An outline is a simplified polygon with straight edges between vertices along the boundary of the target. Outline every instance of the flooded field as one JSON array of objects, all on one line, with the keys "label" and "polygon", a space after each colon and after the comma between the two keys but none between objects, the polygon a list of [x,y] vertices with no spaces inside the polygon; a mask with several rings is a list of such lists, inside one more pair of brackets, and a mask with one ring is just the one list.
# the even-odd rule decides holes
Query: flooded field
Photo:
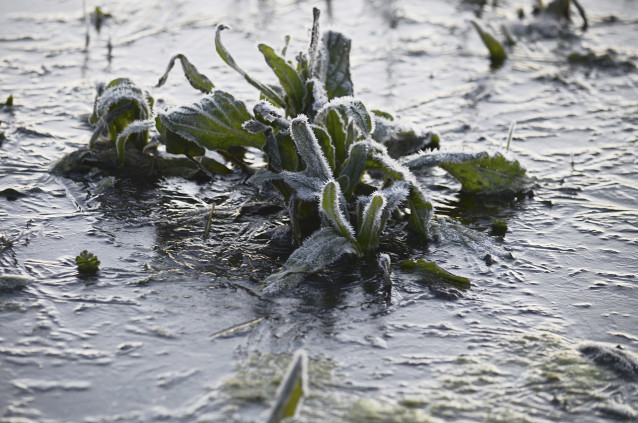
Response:
[{"label": "flooded field", "polygon": [[[87,29],[80,1],[34,1],[0,3],[0,103],[13,94],[13,106],[0,106],[0,350],[0,422],[108,422],[112,421],[265,422],[279,383],[295,350],[308,351],[310,392],[294,422],[461,422],[638,421],[638,84],[638,3],[634,0],[582,1],[590,27],[583,32],[581,16],[572,12],[572,25],[556,27],[531,15],[533,1],[501,1],[481,7],[466,1],[355,0],[346,2],[291,0],[166,1],[86,3],[89,11],[100,5],[108,16],[98,32],[93,24]],[[120,178],[93,171],[80,180],[50,175],[54,162],[89,143],[96,83],[127,76],[156,98],[155,110],[191,102],[201,97],[175,68],[164,87],[154,88],[173,54],[183,53],[220,88],[253,106],[260,95],[215,54],[215,25],[227,23],[224,41],[241,67],[264,81],[275,81],[256,46],[259,41],[281,49],[288,34],[292,53],[307,49],[314,6],[322,9],[322,27],[341,31],[352,39],[351,68],[355,94],[370,106],[397,114],[415,127],[438,132],[443,150],[505,152],[510,125],[516,122],[508,156],[517,159],[537,181],[533,196],[511,201],[479,199],[459,194],[460,185],[441,169],[417,172],[418,181],[433,201],[442,240],[424,244],[405,238],[405,231],[388,232],[386,249],[394,264],[407,258],[425,259],[473,282],[469,291],[450,290],[424,285],[398,266],[393,267],[390,291],[376,267],[355,259],[306,278],[300,287],[271,298],[262,296],[263,280],[280,268],[292,250],[272,238],[287,222],[285,204],[272,201],[272,193],[246,183],[241,170],[202,184],[178,178]],[[499,35],[504,24],[515,40],[503,65],[494,69],[471,20]],[[74,260],[83,249],[95,253],[101,262],[98,276],[80,276]],[[489,235],[492,221],[506,221],[509,230],[503,238]],[[567,58],[572,54],[594,53],[600,59],[577,64]],[[212,204],[215,208],[209,238],[202,237]],[[472,230],[473,243],[444,216]]]}]

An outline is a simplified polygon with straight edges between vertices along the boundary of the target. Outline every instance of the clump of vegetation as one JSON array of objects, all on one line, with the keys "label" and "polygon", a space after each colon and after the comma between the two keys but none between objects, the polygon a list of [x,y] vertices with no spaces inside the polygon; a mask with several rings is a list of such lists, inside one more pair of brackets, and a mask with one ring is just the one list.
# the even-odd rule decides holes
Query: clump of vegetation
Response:
[{"label": "clump of vegetation", "polygon": [[[395,123],[393,115],[382,111],[370,111],[354,94],[349,61],[351,41],[340,32],[330,31],[319,34],[319,10],[315,8],[309,51],[297,55],[294,62],[265,44],[259,44],[259,50],[279,81],[279,86],[266,84],[247,74],[237,63],[222,43],[221,34],[227,27],[218,25],[215,38],[216,49],[221,58],[261,93],[261,99],[250,112],[245,104],[227,92],[220,90],[183,55],[179,54],[172,58],[157,86],[164,84],[170,71],[179,59],[189,84],[206,95],[193,104],[153,113],[153,99],[127,79],[121,78],[98,88],[91,122],[97,126],[90,144],[93,149],[100,134],[105,132],[121,164],[131,154],[154,152],[156,143],[149,143],[149,131],[157,131],[156,141],[165,145],[167,152],[183,155],[200,166],[207,150],[219,153],[230,163],[249,171],[242,159],[244,149],[261,149],[267,160],[267,166],[256,171],[249,181],[255,184],[269,183],[278,191],[288,207],[292,237],[298,247],[291,255],[281,270],[268,278],[266,293],[275,293],[294,286],[308,274],[323,269],[344,255],[363,257],[375,254],[387,222],[396,214],[403,215],[411,232],[425,242],[429,237],[428,228],[434,209],[409,167],[440,165],[461,181],[465,191],[495,195],[529,189],[529,180],[517,162],[507,161],[503,156],[475,155],[444,155],[420,152],[406,161],[392,144],[400,141],[408,154],[423,148],[439,148],[439,136],[431,133],[418,134]],[[401,206],[407,213],[396,213]],[[388,146],[392,146],[393,156],[388,153]],[[223,163],[219,167],[228,170]]]},{"label": "clump of vegetation", "polygon": [[14,103],[14,98],[12,94],[10,95],[9,95],[5,102],[5,106],[10,107],[12,107]]},{"label": "clump of vegetation", "polygon": [[500,221],[496,221],[492,222],[491,227],[490,234],[496,236],[504,237],[508,230],[508,227],[506,222]]},{"label": "clump of vegetation", "polygon": [[87,250],[83,250],[75,259],[77,267],[79,273],[85,275],[95,275],[99,270],[99,266],[101,263],[95,255],[91,253]]}]

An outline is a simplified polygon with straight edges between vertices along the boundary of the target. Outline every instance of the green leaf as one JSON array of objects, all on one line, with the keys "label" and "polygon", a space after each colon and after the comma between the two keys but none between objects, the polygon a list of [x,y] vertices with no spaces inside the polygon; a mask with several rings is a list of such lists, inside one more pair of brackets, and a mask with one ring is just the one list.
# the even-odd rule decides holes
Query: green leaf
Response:
[{"label": "green leaf", "polygon": [[337,111],[333,109],[328,111],[325,117],[324,126],[331,138],[335,149],[335,167],[332,169],[339,170],[344,162],[347,153],[346,144],[347,135],[344,122]]},{"label": "green leaf", "polygon": [[176,60],[179,59],[182,65],[185,76],[192,87],[206,94],[211,92],[214,87],[213,83],[205,75],[200,73],[194,65],[190,63],[186,57],[182,54],[177,54],[171,58],[167,68],[163,76],[159,80],[156,87],[160,87],[165,84],[168,76],[173,67]]},{"label": "green leaf", "polygon": [[155,120],[146,120],[144,121],[134,121],[128,124],[124,130],[120,132],[116,140],[116,148],[118,155],[119,162],[122,164],[124,163],[124,156],[126,144],[131,135],[144,133],[148,134],[149,129],[155,126]]},{"label": "green leaf", "polygon": [[158,114],[162,125],[178,135],[209,150],[226,149],[232,146],[249,146],[261,148],[266,140],[262,133],[252,134],[243,129],[244,122],[251,120],[252,116],[248,112],[243,102],[237,100],[231,95],[222,91],[214,91],[213,93],[203,98],[193,105],[180,107],[171,111]]},{"label": "green leaf", "polygon": [[357,239],[360,245],[363,250],[370,250],[378,247],[380,235],[384,225],[382,221],[382,215],[386,205],[386,201],[383,195],[377,193],[371,196],[364,209],[359,225]]},{"label": "green leaf", "polygon": [[430,202],[428,202],[423,192],[415,185],[411,185],[408,197],[408,202],[410,210],[410,215],[409,222],[410,226],[417,234],[423,238],[426,238],[428,234],[428,225],[433,212],[433,208]]},{"label": "green leaf", "polygon": [[399,265],[402,269],[417,273],[422,276],[421,282],[428,283],[445,283],[453,285],[458,288],[467,289],[471,287],[471,283],[469,279],[452,274],[442,269],[435,262],[428,262],[421,259],[417,260],[408,260],[400,262]]},{"label": "green leaf", "polygon": [[518,161],[509,161],[499,153],[492,157],[485,154],[480,157],[468,161],[454,162],[443,162],[441,166],[462,184],[461,191],[465,193],[488,195],[514,195],[528,191],[532,185],[532,181],[527,177],[525,169],[521,167]]},{"label": "green leaf", "polygon": [[344,238],[342,235],[331,228],[324,228],[317,231],[304,241],[304,243],[292,253],[280,271],[268,277],[265,281],[267,285],[264,291],[264,295],[275,295],[292,288],[298,285],[305,276],[318,271],[326,267],[338,259],[345,254],[354,254],[358,256],[359,252],[350,239]]},{"label": "green leaf", "polygon": [[306,165],[306,171],[309,175],[320,179],[326,181],[332,178],[332,172],[320,146],[309,124],[306,116],[301,115],[292,120],[291,125],[291,136],[297,147],[297,151],[304,161]]},{"label": "green leaf", "polygon": [[264,44],[259,44],[258,48],[264,56],[268,65],[272,68],[286,94],[284,98],[285,106],[288,116],[295,116],[303,111],[303,101],[306,94],[304,84],[301,78],[295,69],[291,66],[284,59],[277,55],[272,48]]},{"label": "green leaf", "polygon": [[205,153],[205,149],[198,144],[178,135],[175,132],[171,131],[162,124],[160,117],[155,117],[155,124],[157,129],[160,134],[160,141],[165,145],[167,153],[174,154],[182,154],[190,157],[203,156]]},{"label": "green leaf", "polygon": [[346,177],[347,186],[343,188],[344,195],[348,198],[351,196],[365,171],[368,152],[367,144],[363,143],[357,143],[350,149],[350,153],[340,173],[339,178]]},{"label": "green leaf", "polygon": [[277,106],[284,108],[285,106],[285,102],[281,95],[278,93],[271,87],[256,80],[250,76],[242,69],[238,66],[233,58],[228,51],[223,45],[221,41],[221,31],[229,28],[224,25],[219,25],[216,31],[215,42],[216,50],[225,63],[243,76],[246,80],[249,83],[259,90],[270,101]]},{"label": "green leaf", "polygon": [[314,134],[331,169],[335,169],[335,151],[330,135],[321,127],[315,125],[311,125]]},{"label": "green leaf", "polygon": [[350,73],[349,57],[351,46],[351,40],[340,33],[331,31],[326,31],[322,38],[323,49],[322,50],[322,55],[317,61],[314,72],[315,76],[324,82],[327,93],[329,99],[353,95],[353,86]]},{"label": "green leaf", "polygon": [[356,244],[353,228],[352,227],[344,215],[341,200],[341,191],[339,185],[336,181],[330,181],[324,186],[320,201],[319,209],[322,216],[328,225],[336,230],[342,236],[350,240]]},{"label": "green leaf", "polygon": [[374,122],[371,116],[367,111],[364,104],[362,102],[351,97],[334,98],[322,107],[317,114],[315,118],[315,123],[327,127],[327,120],[329,112],[333,110],[338,111],[344,123],[354,122],[362,137],[367,138],[374,130]]},{"label": "green leaf", "polygon": [[508,57],[502,45],[490,34],[484,31],[475,21],[471,21],[472,24],[481,38],[483,42],[489,51],[491,60],[494,65],[499,65]]}]

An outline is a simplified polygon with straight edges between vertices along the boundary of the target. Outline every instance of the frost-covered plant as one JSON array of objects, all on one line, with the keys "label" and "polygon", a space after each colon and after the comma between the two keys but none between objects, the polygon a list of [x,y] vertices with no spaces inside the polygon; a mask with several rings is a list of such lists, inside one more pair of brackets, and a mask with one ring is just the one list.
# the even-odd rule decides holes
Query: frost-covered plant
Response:
[{"label": "frost-covered plant", "polygon": [[152,116],[153,98],[139,88],[129,78],[118,78],[105,85],[98,85],[92,114],[89,119],[90,123],[96,126],[90,143],[92,147],[99,136],[106,130],[110,139],[116,146],[121,162],[128,140],[128,146],[142,151],[148,142],[149,134],[148,129],[152,126],[148,123]]},{"label": "frost-covered plant", "polygon": [[[420,238],[426,239],[433,208],[409,168],[388,153],[387,145],[400,140],[402,147],[394,150],[394,157],[401,149],[406,154],[419,149],[438,147],[438,136],[428,133],[421,136],[394,124],[392,115],[379,111],[369,112],[363,103],[354,97],[349,65],[350,39],[332,30],[319,35],[319,11],[315,9],[309,51],[296,56],[295,64],[262,43],[258,48],[279,80],[280,86],[265,85],[242,70],[221,42],[221,32],[227,27],[219,25],[215,39],[217,52],[224,61],[260,91],[262,99],[254,106],[251,115],[244,103],[226,92],[214,89],[214,84],[181,54],[174,56],[157,86],[162,85],[178,59],[191,86],[207,94],[196,103],[159,112],[154,120],[150,120],[150,107],[127,126],[115,119],[124,118],[133,105],[144,104],[137,99],[144,97],[139,89],[129,86],[131,94],[123,104],[118,101],[118,83],[96,99],[96,122],[106,127],[122,158],[128,137],[148,138],[148,129],[154,126],[169,153],[185,154],[190,157],[202,155],[208,150],[218,151],[229,157],[230,148],[261,148],[267,159],[267,168],[258,170],[251,180],[252,184],[271,183],[287,201],[293,238],[301,246],[292,253],[281,271],[269,277],[266,292],[274,293],[297,284],[305,275],[326,267],[345,254],[360,256],[371,254],[379,247],[381,235],[392,213],[402,205],[409,211],[408,225]],[[417,167],[432,163],[444,167],[463,182],[463,178],[490,171],[491,158],[474,163],[475,156],[449,158],[444,155],[420,155],[407,163]],[[462,166],[466,161],[474,172],[468,172]]]}]

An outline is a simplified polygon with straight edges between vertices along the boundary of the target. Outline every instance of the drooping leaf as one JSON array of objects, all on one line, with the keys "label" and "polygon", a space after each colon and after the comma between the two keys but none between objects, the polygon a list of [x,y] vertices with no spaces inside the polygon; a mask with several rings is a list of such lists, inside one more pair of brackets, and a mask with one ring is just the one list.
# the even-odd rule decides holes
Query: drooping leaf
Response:
[{"label": "drooping leaf", "polygon": [[165,84],[169,74],[173,67],[176,60],[180,59],[185,76],[192,87],[206,94],[211,92],[214,86],[208,77],[198,71],[196,67],[182,54],[177,54],[171,58],[164,74],[159,80],[156,87],[160,87]]},{"label": "drooping leaf", "polygon": [[264,295],[275,295],[292,288],[298,285],[301,280],[307,275],[318,271],[326,267],[337,260],[345,254],[353,254],[358,255],[359,253],[350,239],[344,238],[342,235],[331,228],[322,228],[305,240],[303,244],[292,253],[280,271],[268,277],[265,281],[267,285],[264,291]]},{"label": "drooping leaf", "polygon": [[452,274],[442,269],[435,263],[420,259],[418,260],[406,260],[399,263],[399,265],[402,269],[417,273],[424,279],[420,280],[425,283],[430,283],[434,282],[451,284],[458,288],[467,289],[471,287],[471,283],[469,279]]},{"label": "drooping leaf", "polygon": [[497,66],[503,63],[507,56],[506,52],[501,43],[496,40],[493,36],[482,29],[475,21],[471,21],[472,24],[481,38],[483,42],[488,49],[492,63]]},{"label": "drooping leaf", "polygon": [[276,54],[272,48],[264,44],[259,44],[258,48],[262,53],[267,63],[271,68],[277,77],[286,94],[284,98],[285,106],[288,116],[295,116],[303,111],[303,101],[305,97],[305,86],[300,76],[295,69],[282,58]]},{"label": "drooping leaf", "polygon": [[298,152],[306,164],[306,171],[309,175],[326,181],[332,178],[332,171],[314,134],[306,116],[301,115],[292,120],[291,125],[291,134],[292,138],[295,143]]},{"label": "drooping leaf", "polygon": [[242,69],[238,65],[228,51],[223,45],[221,41],[221,31],[229,28],[224,25],[219,25],[216,31],[215,42],[216,50],[225,63],[243,76],[246,80],[248,82],[256,88],[270,101],[279,107],[285,108],[285,102],[282,96],[271,87],[256,80],[250,76]]},{"label": "drooping leaf", "polygon": [[243,129],[243,124],[252,119],[243,102],[237,100],[231,95],[222,91],[215,91],[194,104],[177,108],[170,111],[158,114],[162,124],[172,132],[209,150],[226,149],[232,146],[250,146],[259,148],[265,143],[265,137],[262,133],[251,134]]},{"label": "drooping leaf", "polygon": [[373,249],[378,247],[380,234],[383,228],[382,215],[386,205],[386,201],[383,195],[379,193],[374,193],[369,199],[364,208],[357,233],[357,240],[364,251]]},{"label": "drooping leaf", "polygon": [[527,177],[525,169],[521,167],[518,161],[508,161],[502,154],[497,154],[491,157],[485,154],[481,157],[466,161],[454,162],[444,162],[440,165],[462,184],[461,191],[466,193],[488,195],[513,195],[525,192],[529,190],[532,184],[531,180]]},{"label": "drooping leaf", "polygon": [[326,183],[321,196],[319,207],[320,212],[324,221],[331,227],[344,237],[356,244],[354,233],[353,229],[343,212],[345,207],[342,203],[342,194],[338,183],[334,180]]},{"label": "drooping leaf", "polygon": [[350,71],[349,57],[351,46],[351,40],[340,33],[332,31],[326,31],[322,38],[322,47],[319,53],[314,70],[314,75],[324,82],[327,93],[329,99],[353,95],[353,85],[351,80]]},{"label": "drooping leaf", "polygon": [[134,121],[128,124],[119,134],[116,140],[116,149],[118,154],[118,158],[121,164],[124,162],[124,156],[126,144],[131,135],[144,133],[148,134],[149,129],[153,128],[155,125],[155,121],[151,119],[150,120],[140,121]]}]

